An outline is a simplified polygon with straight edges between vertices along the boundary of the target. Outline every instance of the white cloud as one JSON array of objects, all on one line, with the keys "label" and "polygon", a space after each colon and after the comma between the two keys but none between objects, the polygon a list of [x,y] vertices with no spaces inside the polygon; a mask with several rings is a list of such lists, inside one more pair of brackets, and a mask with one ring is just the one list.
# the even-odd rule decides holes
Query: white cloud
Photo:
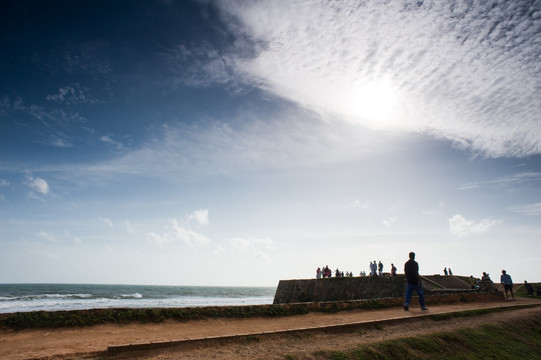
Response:
[{"label": "white cloud", "polygon": [[37,234],[37,236],[41,238],[50,242],[58,242],[58,240],[56,236],[52,233],[44,231],[45,230],[40,230]]},{"label": "white cloud", "polygon": [[80,244],[84,243],[83,242],[79,237],[75,237],[72,239],[73,243]]},{"label": "white cloud", "polygon": [[34,178],[30,177],[27,183],[26,183],[29,187],[38,192],[41,194],[46,195],[50,192],[50,189],[48,183],[44,179],[40,178]]},{"label": "white cloud", "polygon": [[107,218],[100,217],[99,220],[105,224],[109,227],[113,228],[113,224],[111,220]]},{"label": "white cloud", "polygon": [[100,137],[99,136],[98,140],[110,145],[114,146],[118,149],[120,149],[124,148],[124,144],[118,141],[114,140],[111,136],[112,135],[105,135]]},{"label": "white cloud", "polygon": [[72,105],[84,103],[95,103],[98,101],[96,99],[88,95],[89,89],[85,87],[81,87],[78,83],[73,86],[67,86],[59,89],[57,94],[47,95],[46,100]]},{"label": "white cloud", "polygon": [[491,228],[496,225],[502,222],[499,220],[495,220],[490,218],[486,218],[477,223],[473,221],[465,219],[462,215],[457,214],[448,220],[451,234],[457,237],[466,237],[472,234],[479,234],[487,232]]},{"label": "white cloud", "polygon": [[216,245],[213,250],[213,254],[216,254],[225,252],[225,248],[224,247],[220,245]]},{"label": "white cloud", "polygon": [[153,232],[146,233],[146,237],[149,243],[153,245],[159,246],[169,244],[170,240],[170,239],[159,234],[157,234]]},{"label": "white cloud", "polygon": [[70,139],[68,139],[65,137],[57,135],[52,135],[50,139],[44,143],[52,146],[62,148],[68,148],[73,146],[73,145]]},{"label": "white cloud", "polygon": [[388,228],[392,228],[392,223],[397,222],[395,221],[399,218],[396,216],[392,216],[387,219],[382,220],[383,225],[384,225]]},{"label": "white cloud", "polygon": [[252,239],[238,238],[231,238],[230,241],[231,245],[238,251],[244,254],[247,254],[266,260],[270,259],[266,252],[271,251],[275,249],[273,241],[269,239],[258,239],[250,238]]},{"label": "white cloud", "polygon": [[69,232],[68,230],[64,230],[64,232],[65,238],[76,244],[82,244],[83,242],[80,238],[76,236],[72,236]]},{"label": "white cloud", "polygon": [[200,234],[185,227],[176,220],[172,219],[170,222],[168,230],[167,235],[175,239],[181,240],[183,242],[187,245],[194,246],[201,246],[209,244],[211,241],[203,235]]},{"label": "white cloud", "polygon": [[125,221],[125,225],[126,231],[128,234],[135,234],[136,232],[136,231],[132,225],[130,221]]},{"label": "white cloud", "polygon": [[44,107],[34,104],[30,105],[26,105],[21,97],[18,97],[13,100],[11,104],[9,98],[5,98],[4,108],[9,109],[10,113],[15,114],[20,112],[31,116],[39,120],[44,125],[43,129],[46,133],[50,133],[50,122],[63,127],[70,124],[83,124],[88,120],[78,113],[57,108],[52,110],[45,109]]},{"label": "white cloud", "polygon": [[232,120],[233,124],[227,124],[217,120],[209,119],[196,124],[180,124],[164,127],[162,133],[158,134],[136,150],[127,152],[109,161],[88,165],[67,166],[63,169],[70,177],[83,182],[91,178],[95,182],[112,176],[125,175],[142,175],[170,179],[174,177],[196,178],[210,174],[233,174],[237,176],[239,171],[263,168],[287,168],[300,165],[324,164],[337,161],[345,161],[362,156],[368,156],[381,150],[385,143],[385,149],[389,148],[388,137],[378,134],[355,131],[350,124],[324,122],[310,118],[308,114],[278,112],[273,114],[263,113],[251,109],[238,113],[238,119]]},{"label": "white cloud", "polygon": [[62,258],[58,253],[50,252],[46,252],[45,255],[49,258],[56,260],[58,260]]},{"label": "white cloud", "polygon": [[188,215],[188,221],[190,222],[195,221],[197,225],[208,225],[209,223],[208,210],[198,210],[193,212],[193,213]]},{"label": "white cloud", "polygon": [[200,46],[192,46],[189,48],[182,44],[171,49],[163,55],[167,62],[171,63],[176,76],[171,80],[174,87],[180,84],[199,87],[207,87],[218,84],[225,87],[234,92],[242,92],[242,86],[241,81],[230,75],[234,72],[235,64],[235,60],[223,54],[205,43]]},{"label": "white cloud", "polygon": [[205,246],[211,243],[211,240],[205,236],[189,228],[189,223],[195,221],[197,225],[204,225],[208,224],[208,212],[205,210],[198,210],[186,216],[187,222],[182,222],[176,219],[170,219],[165,226],[161,234],[158,234],[154,232],[150,232],[146,234],[147,240],[152,244],[161,246],[178,242],[185,244],[194,248]]},{"label": "white cloud", "polygon": [[372,210],[370,205],[368,201],[360,202],[362,201],[356,200],[351,203],[347,204],[347,208],[353,211],[362,210],[367,211]]},{"label": "white cloud", "polygon": [[527,14],[535,11],[535,4],[526,12],[518,2],[500,2],[492,6],[482,3],[457,4],[448,2],[360,2],[351,0],[336,2],[312,2],[232,1],[218,3],[227,15],[236,18],[231,23],[244,47],[248,41],[255,45],[255,56],[239,49],[241,54],[222,55],[220,63],[230,65],[224,68],[210,67],[214,78],[220,78],[215,73],[221,71],[223,77],[235,75],[273,94],[330,117],[336,117],[371,128],[423,132],[438,138],[451,139],[456,145],[491,157],[512,156],[518,157],[541,153],[541,117],[540,69],[537,55],[541,50],[536,34],[540,20]]},{"label": "white cloud", "polygon": [[7,180],[3,179],[0,179],[0,187],[6,187],[10,185],[10,184]]},{"label": "white cloud", "polygon": [[165,245],[169,243],[170,241],[170,239],[162,236],[153,232],[150,232],[146,234],[146,237],[149,242],[150,243],[157,246]]}]

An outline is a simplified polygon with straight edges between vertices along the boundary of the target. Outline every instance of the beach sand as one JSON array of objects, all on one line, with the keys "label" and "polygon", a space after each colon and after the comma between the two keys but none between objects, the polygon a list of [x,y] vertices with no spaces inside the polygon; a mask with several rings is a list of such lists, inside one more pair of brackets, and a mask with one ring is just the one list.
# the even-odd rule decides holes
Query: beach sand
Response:
[{"label": "beach sand", "polygon": [[[472,327],[509,320],[518,321],[541,313],[541,306],[494,313],[468,318],[452,319],[436,322],[422,316],[427,315],[477,309],[523,305],[541,305],[541,299],[520,299],[516,301],[476,302],[433,305],[427,313],[412,306],[411,311],[405,312],[401,307],[377,310],[358,310],[333,313],[310,313],[303,315],[271,318],[215,319],[180,322],[171,320],[156,324],[131,323],[122,325],[110,324],[82,328],[0,330],[0,359],[54,359],[77,358],[104,358],[107,348],[112,345],[133,344],[244,334],[254,334],[225,340],[187,341],[174,347],[121,353],[111,358],[120,359],[138,358],[146,359],[283,359],[285,355],[309,354],[319,350],[343,350],[360,344],[405,336],[411,336],[466,327]],[[271,334],[260,334],[267,331],[304,330]],[[323,328],[344,324],[358,325],[332,329]]]}]

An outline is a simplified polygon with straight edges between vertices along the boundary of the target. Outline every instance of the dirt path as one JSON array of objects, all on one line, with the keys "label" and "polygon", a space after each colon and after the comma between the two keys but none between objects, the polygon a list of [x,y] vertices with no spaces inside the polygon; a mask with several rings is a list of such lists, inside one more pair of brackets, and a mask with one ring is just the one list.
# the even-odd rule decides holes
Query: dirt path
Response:
[{"label": "dirt path", "polygon": [[[307,333],[257,336],[239,341],[233,341],[211,346],[200,343],[180,348],[171,348],[152,351],[143,351],[120,355],[116,358],[167,359],[179,358],[181,350],[182,359],[255,359],[259,358],[272,359],[279,355],[301,353],[323,349],[343,349],[365,341],[378,341],[386,338],[418,334],[447,328],[473,326],[502,319],[541,314],[541,306],[533,308],[496,313],[465,319],[436,322],[422,318],[423,315],[444,313],[475,309],[534,304],[541,305],[541,300],[533,299],[521,299],[514,302],[481,302],[435,305],[426,313],[414,308],[407,312],[400,308],[394,308],[378,310],[358,310],[330,314],[320,313],[310,313],[305,315],[271,318],[229,319],[215,319],[184,322],[168,321],[158,324],[101,325],[85,328],[50,329],[16,331],[8,330],[0,330],[0,358],[12,359],[55,358],[82,358],[96,357],[111,345],[144,343],[229,335],[257,333],[353,323],[366,323],[354,331],[347,331],[328,333],[323,330]],[[411,319],[406,322],[397,321],[374,326],[374,321],[388,320]]]}]

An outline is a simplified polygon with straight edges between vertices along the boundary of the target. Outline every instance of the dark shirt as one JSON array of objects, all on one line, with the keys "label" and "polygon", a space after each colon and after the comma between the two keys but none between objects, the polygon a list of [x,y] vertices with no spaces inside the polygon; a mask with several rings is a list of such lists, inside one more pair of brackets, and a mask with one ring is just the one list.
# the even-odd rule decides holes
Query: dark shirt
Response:
[{"label": "dark shirt", "polygon": [[411,259],[405,263],[404,268],[405,273],[406,277],[408,283],[411,284],[417,285],[419,282],[419,273],[418,275],[419,268],[418,263],[414,260]]}]

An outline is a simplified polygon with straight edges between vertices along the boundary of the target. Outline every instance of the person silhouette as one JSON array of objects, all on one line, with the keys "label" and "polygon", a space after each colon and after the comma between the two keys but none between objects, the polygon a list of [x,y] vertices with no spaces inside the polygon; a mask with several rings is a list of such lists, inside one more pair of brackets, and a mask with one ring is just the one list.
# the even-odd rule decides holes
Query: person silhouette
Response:
[{"label": "person silhouette", "polygon": [[407,288],[405,297],[404,308],[405,311],[409,311],[409,307],[413,291],[414,289],[419,296],[419,301],[421,310],[428,310],[425,305],[425,300],[423,291],[421,278],[419,274],[419,266],[415,259],[415,253],[410,251],[409,256],[409,260],[405,263],[404,268],[406,278],[407,282]]}]

